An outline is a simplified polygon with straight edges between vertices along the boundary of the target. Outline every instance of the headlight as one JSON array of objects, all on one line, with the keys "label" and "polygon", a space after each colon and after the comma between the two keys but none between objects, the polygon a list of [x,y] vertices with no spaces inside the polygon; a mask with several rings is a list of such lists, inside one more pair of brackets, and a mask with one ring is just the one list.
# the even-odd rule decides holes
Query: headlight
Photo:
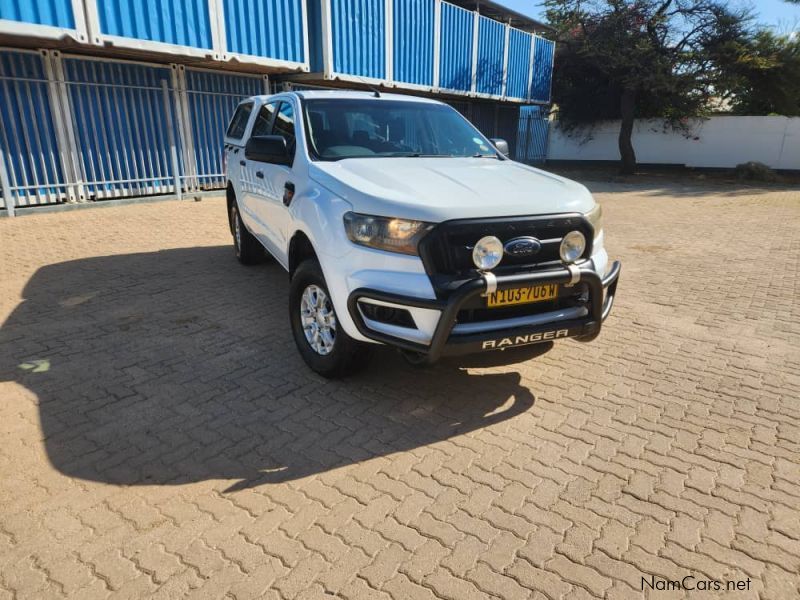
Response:
[{"label": "headlight", "polygon": [[566,234],[561,241],[560,250],[560,256],[562,260],[567,263],[573,263],[583,254],[586,244],[585,236],[579,231],[575,230]]},{"label": "headlight", "polygon": [[504,250],[502,242],[496,236],[485,236],[478,241],[474,247],[472,255],[474,263],[478,269],[485,270],[491,270],[499,264],[503,256]]},{"label": "headlight", "polygon": [[344,216],[344,224],[348,238],[354,243],[365,246],[382,250],[406,254],[417,255],[417,244],[433,226],[429,223],[348,212]]},{"label": "headlight", "polygon": [[594,240],[598,237],[602,231],[603,227],[602,213],[602,209],[600,205],[596,204],[585,216],[593,228],[594,232]]}]

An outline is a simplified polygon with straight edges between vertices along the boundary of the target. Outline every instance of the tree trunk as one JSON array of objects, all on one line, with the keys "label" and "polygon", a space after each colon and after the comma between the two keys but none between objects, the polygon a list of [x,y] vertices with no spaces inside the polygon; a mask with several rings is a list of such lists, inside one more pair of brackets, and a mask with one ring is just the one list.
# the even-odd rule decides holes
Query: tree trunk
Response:
[{"label": "tree trunk", "polygon": [[621,125],[618,142],[619,149],[621,160],[620,174],[629,175],[635,174],[636,170],[636,157],[634,148],[632,142],[632,134],[634,125],[636,94],[635,90],[627,88],[623,90],[621,98]]}]

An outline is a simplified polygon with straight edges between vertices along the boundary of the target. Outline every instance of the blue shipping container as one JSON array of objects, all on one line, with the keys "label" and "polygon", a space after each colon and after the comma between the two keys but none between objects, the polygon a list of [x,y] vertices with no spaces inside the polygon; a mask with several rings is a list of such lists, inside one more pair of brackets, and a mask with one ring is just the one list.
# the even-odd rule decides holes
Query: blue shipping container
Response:
[{"label": "blue shipping container", "polygon": [[393,0],[393,80],[402,82],[428,86],[433,84],[434,19],[435,0]]},{"label": "blue shipping container", "polygon": [[478,57],[476,71],[477,84],[476,92],[498,96],[502,94],[504,50],[505,44],[505,25],[481,15],[479,22]]},{"label": "blue shipping container", "polygon": [[96,0],[103,34],[205,49],[212,49],[208,0],[161,0],[157,2],[153,0]]},{"label": "blue shipping container", "polygon": [[324,41],[322,35],[322,9],[320,0],[308,0],[307,5],[308,34],[309,44],[309,59],[310,71],[313,73],[320,73],[324,71],[323,56],[323,49]]},{"label": "blue shipping container", "polygon": [[228,52],[295,62],[305,62],[302,14],[302,0],[223,0],[227,47]]},{"label": "blue shipping container", "polygon": [[330,0],[330,12],[333,52],[333,71],[338,74],[348,74],[379,79],[384,79],[386,75],[385,0]]},{"label": "blue shipping container", "polygon": [[474,13],[442,1],[441,5],[440,58],[439,87],[446,89],[464,91],[470,91],[472,82],[473,31]]},{"label": "blue shipping container", "polygon": [[0,19],[4,19],[34,24],[51,26],[70,29],[75,29],[75,20],[71,0],[0,0]]},{"label": "blue shipping container", "polygon": [[534,101],[544,103],[548,103],[550,100],[553,58],[555,42],[536,36],[534,44],[534,65],[532,78],[530,98]]},{"label": "blue shipping container", "polygon": [[512,28],[509,35],[509,48],[507,70],[506,96],[511,98],[526,99],[529,80],[531,49],[531,34]]}]

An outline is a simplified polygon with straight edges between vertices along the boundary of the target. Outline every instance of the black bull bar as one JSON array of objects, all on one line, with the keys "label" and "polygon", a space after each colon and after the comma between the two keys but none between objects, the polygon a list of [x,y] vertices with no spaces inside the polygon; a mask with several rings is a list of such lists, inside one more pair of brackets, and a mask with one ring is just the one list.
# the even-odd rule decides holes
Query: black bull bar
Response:
[{"label": "black bull bar", "polygon": [[[434,362],[443,356],[468,354],[499,348],[495,346],[487,348],[485,343],[489,340],[527,338],[527,343],[536,343],[569,337],[582,341],[591,341],[599,335],[603,322],[611,311],[621,268],[620,261],[614,261],[607,275],[602,278],[587,265],[571,268],[563,267],[533,272],[498,276],[482,275],[464,283],[451,293],[446,300],[424,299],[366,288],[358,288],[351,293],[348,299],[348,309],[359,332],[367,338],[413,352],[424,354],[428,362]],[[459,311],[473,297],[484,294],[492,288],[491,278],[496,279],[496,290],[512,289],[540,284],[557,284],[564,285],[586,283],[589,289],[588,314],[584,317],[541,324],[467,334],[451,334]],[[412,307],[439,310],[441,314],[429,346],[373,330],[366,326],[358,305],[360,299],[369,299]]]}]

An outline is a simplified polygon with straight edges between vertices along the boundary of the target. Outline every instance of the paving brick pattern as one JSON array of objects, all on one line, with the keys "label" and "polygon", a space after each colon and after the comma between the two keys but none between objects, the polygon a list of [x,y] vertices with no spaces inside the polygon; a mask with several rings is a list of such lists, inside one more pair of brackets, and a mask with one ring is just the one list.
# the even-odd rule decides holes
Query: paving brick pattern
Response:
[{"label": "paving brick pattern", "polygon": [[[479,368],[447,363],[425,371],[408,367],[393,352],[377,351],[370,371],[346,381],[328,382],[306,370],[293,346],[287,321],[287,276],[273,263],[244,269],[233,258],[221,199],[151,204],[31,216],[0,222],[0,599],[44,598],[427,599],[738,598],[785,599],[798,597],[800,562],[800,259],[800,192],[694,188],[654,189],[601,186],[610,252],[624,261],[618,304],[600,339],[588,346],[569,341],[517,364]],[[735,592],[642,591],[641,577],[751,580],[750,590]]]}]

